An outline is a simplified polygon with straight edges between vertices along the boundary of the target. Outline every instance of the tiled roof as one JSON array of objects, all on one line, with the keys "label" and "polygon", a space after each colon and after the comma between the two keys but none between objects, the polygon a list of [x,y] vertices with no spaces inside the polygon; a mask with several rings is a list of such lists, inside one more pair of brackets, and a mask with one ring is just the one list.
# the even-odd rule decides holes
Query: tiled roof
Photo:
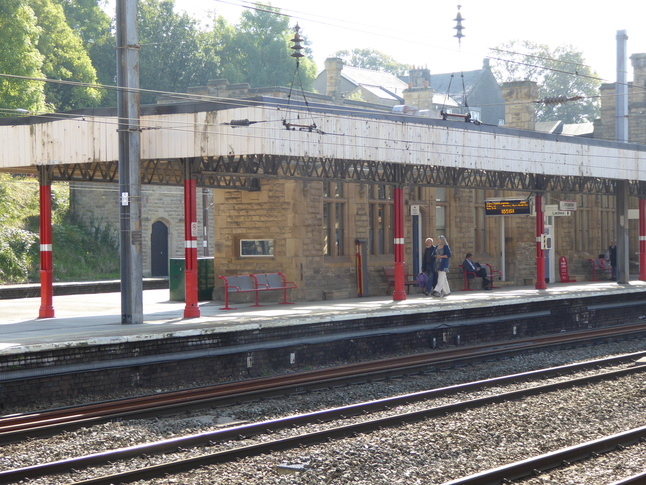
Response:
[{"label": "tiled roof", "polygon": [[[441,74],[432,74],[430,78],[430,85],[436,92],[445,93],[449,92],[452,97],[461,96],[463,91],[470,92],[472,88],[476,85],[484,73],[484,69],[479,70]],[[463,88],[463,81],[464,83],[464,91]],[[449,84],[450,86],[450,93],[449,90]]]},{"label": "tiled roof", "polygon": [[390,73],[370,70],[368,69],[345,66],[341,72],[341,76],[357,86],[368,87],[381,87],[395,95],[401,97],[404,90],[408,87],[406,83]]}]

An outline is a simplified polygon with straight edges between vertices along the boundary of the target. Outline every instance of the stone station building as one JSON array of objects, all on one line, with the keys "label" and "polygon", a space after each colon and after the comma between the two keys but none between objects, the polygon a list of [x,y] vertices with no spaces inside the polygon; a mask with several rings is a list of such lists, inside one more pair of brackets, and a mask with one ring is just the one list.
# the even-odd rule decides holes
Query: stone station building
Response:
[{"label": "stone station building", "polygon": [[[291,294],[294,300],[322,300],[357,296],[357,241],[364,243],[368,273],[366,280],[367,295],[385,294],[388,289],[382,268],[394,265],[393,231],[393,185],[334,181],[312,181],[276,178],[263,180],[259,191],[228,189],[210,189],[204,198],[198,197],[198,213],[206,222],[206,232],[199,235],[198,248],[207,248],[214,261],[215,275],[282,272],[299,286]],[[406,273],[413,274],[419,271],[419,253],[415,255],[413,241],[422,252],[424,237],[446,235],[453,252],[450,280],[453,291],[461,289],[461,274],[458,267],[467,251],[474,253],[474,259],[504,270],[506,282],[523,285],[535,283],[535,216],[485,216],[485,200],[493,198],[530,198],[534,194],[458,187],[404,186]],[[558,258],[565,255],[570,265],[570,275],[580,279],[590,278],[591,270],[588,260],[603,252],[616,233],[614,196],[570,193],[547,193],[544,198],[549,206],[563,200],[577,202],[578,210],[571,216],[546,218],[546,224],[553,236],[554,245],[549,254],[547,277],[558,282]],[[181,189],[155,188],[145,187],[143,211],[148,241],[152,241],[155,223],[167,225],[169,257],[183,258],[183,214],[181,204]],[[505,103],[505,127],[533,131],[535,127],[533,108],[537,95],[536,85],[530,81],[505,84],[500,91]],[[643,113],[646,102],[646,54],[632,55],[634,78],[630,91],[630,140],[646,145],[646,129]],[[286,89],[252,90],[246,85],[231,86],[220,79],[203,88],[192,89],[191,96],[243,98],[265,92],[281,97]],[[411,72],[412,84],[400,93],[405,103],[430,109],[437,106],[437,94],[426,81],[427,73]],[[76,190],[73,198],[80,208],[95,208],[90,217],[112,224],[118,207],[90,190]],[[614,84],[602,86],[602,117],[595,125],[595,137],[611,139],[614,135]],[[350,107],[359,105],[379,109],[379,104],[340,99],[333,83],[326,94],[308,94],[308,99]],[[630,221],[630,263],[637,263],[637,221]],[[144,250],[144,273],[151,274],[153,256]],[[214,296],[219,300],[223,295],[218,282]],[[631,207],[637,208],[637,200],[631,197]],[[114,216],[107,208],[114,205]]]}]

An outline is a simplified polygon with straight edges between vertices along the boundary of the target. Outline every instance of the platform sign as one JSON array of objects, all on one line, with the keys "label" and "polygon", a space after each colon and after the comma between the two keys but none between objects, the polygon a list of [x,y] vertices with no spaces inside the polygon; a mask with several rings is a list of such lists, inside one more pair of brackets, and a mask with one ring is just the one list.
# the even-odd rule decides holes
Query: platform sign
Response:
[{"label": "platform sign", "polygon": [[485,215],[530,215],[530,203],[528,199],[490,199],[485,201]]},{"label": "platform sign", "polygon": [[572,211],[565,210],[561,210],[559,209],[559,205],[553,204],[555,205],[547,205],[545,206],[544,215],[547,216],[568,216],[572,214]]},{"label": "platform sign", "polygon": [[577,209],[577,202],[575,201],[559,201],[558,208],[558,210],[563,211],[576,211]]}]

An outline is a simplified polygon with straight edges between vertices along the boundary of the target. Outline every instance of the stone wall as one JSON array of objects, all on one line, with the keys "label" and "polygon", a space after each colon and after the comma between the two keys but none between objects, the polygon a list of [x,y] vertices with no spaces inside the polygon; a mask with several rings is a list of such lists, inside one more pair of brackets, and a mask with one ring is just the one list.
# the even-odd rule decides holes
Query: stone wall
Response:
[{"label": "stone wall", "polygon": [[[151,235],[153,222],[163,221],[168,226],[168,244],[169,258],[184,258],[184,187],[143,185],[142,190],[142,253],[144,278],[151,275]],[[70,183],[70,195],[72,211],[87,224],[109,228],[118,242],[119,239],[119,225],[120,213],[118,184],[80,183]],[[203,199],[202,188],[197,189],[197,219],[199,227],[203,227]],[[200,230],[198,236],[198,257],[204,256],[204,231]],[[214,247],[211,227],[207,231],[208,243],[208,254],[212,257]],[[207,190],[207,207],[211,214],[213,197],[212,190]],[[209,217],[206,224],[211,225],[211,218]]]},{"label": "stone wall", "polygon": [[[628,141],[633,143],[646,144],[646,54],[633,54],[630,58],[633,69],[633,81],[629,82],[628,91]],[[616,136],[616,83],[607,83],[602,85],[600,90],[601,98],[601,118],[595,122],[594,138],[614,140]]]}]

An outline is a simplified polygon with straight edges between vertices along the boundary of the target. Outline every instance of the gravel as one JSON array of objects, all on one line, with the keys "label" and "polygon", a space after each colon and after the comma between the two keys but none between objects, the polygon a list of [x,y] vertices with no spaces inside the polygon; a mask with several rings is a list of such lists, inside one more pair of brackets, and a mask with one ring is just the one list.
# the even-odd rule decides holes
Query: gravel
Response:
[{"label": "gravel", "polygon": [[[646,386],[643,373],[626,378],[499,404],[318,445],[246,459],[232,464],[212,466],[144,483],[193,485],[198,484],[425,484],[440,483],[466,475],[643,425],[646,418]],[[46,439],[5,446],[0,457],[0,469],[7,469],[206,431],[241,422],[261,420],[464,382],[646,349],[646,341],[636,340],[567,351],[539,353],[498,362],[333,390],[216,409],[155,420],[133,420],[108,423]],[[525,482],[533,484],[604,484],[635,473],[646,466],[644,453],[631,453],[644,444],[622,450],[620,459],[605,455],[582,464],[544,473]],[[150,457],[115,466],[138,466],[178,457],[169,455],[165,457]],[[242,444],[237,442],[219,444],[214,447],[187,451],[192,456]],[[445,398],[392,411],[404,411],[439,405],[457,398]],[[87,475],[83,470],[71,476],[60,476],[56,483],[74,483]],[[286,429],[272,437],[289,436],[302,431]],[[110,473],[112,467],[107,466],[86,476]],[[53,483],[51,477],[29,481],[33,484]]]}]

